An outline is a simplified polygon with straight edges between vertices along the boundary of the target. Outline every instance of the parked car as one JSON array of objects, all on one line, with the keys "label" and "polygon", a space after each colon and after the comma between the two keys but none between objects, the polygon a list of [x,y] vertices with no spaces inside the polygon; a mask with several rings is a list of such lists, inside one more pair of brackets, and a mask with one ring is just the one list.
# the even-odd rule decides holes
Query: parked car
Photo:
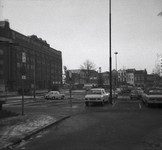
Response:
[{"label": "parked car", "polygon": [[62,94],[58,91],[51,91],[49,92],[45,95],[45,99],[48,99],[46,100],[51,99],[64,99],[65,98],[65,94]]},{"label": "parked car", "polygon": [[118,98],[118,93],[115,89],[115,92],[113,89],[112,94],[116,97],[114,98]]},{"label": "parked car", "polygon": [[105,92],[105,89],[101,88],[94,88],[90,89],[85,97],[85,103],[87,107],[89,104],[90,103],[101,103],[99,104],[104,105],[105,102],[108,102],[108,93]]},{"label": "parked car", "polygon": [[[112,98],[117,98],[118,97],[118,93],[116,91],[112,90]],[[108,97],[110,97],[110,90],[106,93],[108,93]]]},{"label": "parked car", "polygon": [[142,98],[142,102],[148,106],[146,107],[150,107],[151,104],[162,104],[162,88],[149,88],[151,89],[148,89],[143,93]]},{"label": "parked car", "polygon": [[143,90],[141,90],[135,89],[137,90],[132,90],[130,94],[130,98],[131,100],[135,98],[136,99],[141,99],[142,98]]},{"label": "parked car", "polygon": [[122,91],[121,88],[116,88],[115,92],[116,91],[119,95]]}]

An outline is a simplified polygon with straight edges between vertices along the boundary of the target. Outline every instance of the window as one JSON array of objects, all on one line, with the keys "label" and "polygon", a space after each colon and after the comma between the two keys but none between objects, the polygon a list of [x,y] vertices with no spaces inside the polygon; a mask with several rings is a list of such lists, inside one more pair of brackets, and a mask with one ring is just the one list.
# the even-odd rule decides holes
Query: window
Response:
[{"label": "window", "polygon": [[0,49],[0,55],[3,55],[3,51],[4,50]]},{"label": "window", "polygon": [[19,53],[17,53],[17,59],[21,59],[21,54]]},{"label": "window", "polygon": [[17,63],[17,67],[21,67],[21,65],[18,61]]},{"label": "window", "polygon": [[3,64],[5,62],[2,60],[0,60],[0,64]]},{"label": "window", "polygon": [[0,79],[0,84],[4,84],[4,79]]},{"label": "window", "polygon": [[4,73],[4,71],[2,70],[0,70],[0,75],[3,75]]}]

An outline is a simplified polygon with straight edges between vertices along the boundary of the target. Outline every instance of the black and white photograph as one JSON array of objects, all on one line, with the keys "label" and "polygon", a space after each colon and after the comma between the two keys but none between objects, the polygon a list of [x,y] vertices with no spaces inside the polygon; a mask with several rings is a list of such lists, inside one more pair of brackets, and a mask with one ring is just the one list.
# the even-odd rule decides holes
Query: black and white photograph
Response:
[{"label": "black and white photograph", "polygon": [[162,0],[0,0],[0,150],[111,150],[162,150]]}]

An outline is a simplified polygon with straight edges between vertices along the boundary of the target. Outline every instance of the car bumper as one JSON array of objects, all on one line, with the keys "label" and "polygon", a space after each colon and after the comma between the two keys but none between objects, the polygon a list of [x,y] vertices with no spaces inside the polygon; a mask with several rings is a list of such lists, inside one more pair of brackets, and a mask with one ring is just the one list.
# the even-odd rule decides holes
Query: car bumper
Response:
[{"label": "car bumper", "polygon": [[162,104],[162,100],[148,100],[150,101],[146,101],[146,103],[153,104]]},{"label": "car bumper", "polygon": [[95,103],[96,102],[103,102],[103,99],[97,100],[98,99],[93,100],[95,99],[87,99],[89,100],[85,100],[85,102]]}]

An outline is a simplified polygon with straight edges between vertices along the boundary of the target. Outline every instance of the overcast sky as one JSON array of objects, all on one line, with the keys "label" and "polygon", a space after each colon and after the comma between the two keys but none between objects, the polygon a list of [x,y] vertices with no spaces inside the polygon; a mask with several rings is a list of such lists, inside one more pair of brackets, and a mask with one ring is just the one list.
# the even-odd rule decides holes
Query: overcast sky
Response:
[{"label": "overcast sky", "polygon": [[[97,69],[101,67],[103,72],[109,70],[109,0],[1,0],[0,14],[1,20],[8,19],[10,23],[10,28],[27,36],[34,34],[48,42],[52,48],[62,51],[63,66],[67,66],[68,69],[79,69],[81,64],[88,59],[94,63]],[[148,73],[152,73],[152,71],[155,67],[155,65],[157,54],[162,54],[162,16],[157,16],[162,10],[162,0],[112,0],[112,64],[112,68],[115,69],[115,56],[114,52],[118,51],[117,60],[117,69],[127,69],[134,68],[138,70],[147,68]]]}]

